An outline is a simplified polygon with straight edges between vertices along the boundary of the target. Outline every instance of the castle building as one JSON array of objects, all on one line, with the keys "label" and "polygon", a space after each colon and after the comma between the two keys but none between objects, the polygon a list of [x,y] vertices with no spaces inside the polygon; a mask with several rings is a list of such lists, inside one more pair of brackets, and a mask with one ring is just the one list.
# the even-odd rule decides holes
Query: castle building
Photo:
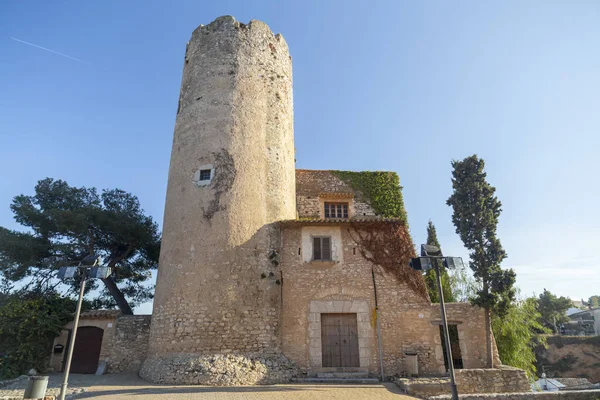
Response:
[{"label": "castle building", "polygon": [[[170,164],[160,259],[147,356],[140,375],[154,382],[220,384],[207,368],[225,355],[235,355],[237,362],[261,364],[254,383],[281,381],[283,368],[289,373],[309,376],[336,371],[388,376],[412,374],[441,375],[446,369],[441,340],[439,306],[430,304],[422,279],[401,260],[390,260],[399,251],[406,255],[415,250],[408,233],[398,176],[391,172],[368,173],[296,169],[293,130],[292,63],[285,39],[259,20],[244,24],[227,15],[195,30],[187,46]],[[448,318],[454,334],[455,366],[481,369],[487,365],[483,311],[466,303],[448,304]],[[227,383],[249,383],[245,377]]]},{"label": "castle building", "polygon": [[[391,172],[364,172],[296,169],[293,130],[292,64],[286,41],[259,20],[244,24],[227,15],[195,30],[187,46],[170,164],[158,274],[152,315],[122,315],[116,310],[97,310],[81,314],[71,371],[80,373],[109,372],[135,372],[151,382],[174,384],[235,385],[282,383],[292,379],[439,376],[446,374],[450,361],[457,369],[456,380],[460,393],[521,392],[531,390],[524,370],[502,366],[493,340],[493,369],[487,369],[484,310],[466,303],[447,303],[453,360],[444,358],[439,305],[430,302],[422,275],[407,266],[415,251],[409,232],[398,174]],[[55,340],[49,363],[54,370],[63,371],[73,327],[72,321]],[[446,393],[446,383],[400,380],[396,382],[406,392],[425,396]]]}]

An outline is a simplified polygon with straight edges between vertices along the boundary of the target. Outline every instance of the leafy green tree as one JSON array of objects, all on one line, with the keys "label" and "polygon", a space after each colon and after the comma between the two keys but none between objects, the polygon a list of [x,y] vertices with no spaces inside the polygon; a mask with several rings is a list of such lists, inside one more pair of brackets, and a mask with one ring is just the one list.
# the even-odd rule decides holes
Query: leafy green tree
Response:
[{"label": "leafy green tree", "polygon": [[454,301],[459,302],[468,302],[471,298],[475,296],[481,285],[467,272],[467,269],[464,265],[453,270],[449,271],[450,286],[451,288]]},{"label": "leafy green tree", "polygon": [[[439,303],[439,299],[436,275],[435,270],[431,269],[425,274],[425,281],[430,298],[432,303]],[[442,285],[442,290],[445,302],[454,302],[455,300],[452,291],[448,272],[444,266],[440,264],[440,277]],[[441,248],[437,236],[435,227],[431,220],[429,220],[427,228],[427,245],[434,245]]]},{"label": "leafy green tree", "polygon": [[493,367],[493,361],[491,331],[491,315],[492,311],[501,318],[507,313],[511,303],[515,297],[515,291],[513,287],[516,277],[514,270],[502,270],[500,266],[506,255],[496,234],[498,219],[501,212],[501,203],[495,195],[495,189],[487,182],[484,170],[484,161],[473,155],[461,161],[452,161],[453,170],[452,176],[453,193],[446,202],[454,209],[452,219],[458,233],[465,246],[469,250],[470,264],[474,277],[482,286],[471,299],[472,304],[485,308],[486,324],[486,335],[488,367]]},{"label": "leafy green tree", "polygon": [[13,378],[33,368],[41,372],[46,369],[52,343],[55,337],[59,335],[63,326],[71,320],[76,306],[75,301],[68,298],[61,297],[58,293],[49,291],[43,293],[36,291],[20,291],[9,295],[5,294],[0,298],[0,378],[7,379]]},{"label": "leafy green tree", "polygon": [[551,329],[556,333],[558,333],[557,327],[558,325],[569,321],[566,311],[573,306],[571,299],[562,296],[558,297],[549,291],[544,289],[543,293],[540,294],[538,300],[538,309],[540,316],[540,322],[546,327]]},{"label": "leafy green tree", "polygon": [[541,334],[547,334],[551,331],[540,324],[540,314],[537,307],[537,299],[532,297],[527,299],[515,302],[510,306],[503,317],[494,314],[492,318],[492,326],[500,358],[504,364],[523,369],[527,372],[531,381],[536,375],[536,361],[535,348],[540,345],[545,345],[545,337]]},{"label": "leafy green tree", "polygon": [[600,307],[600,296],[596,295],[589,297],[588,303],[590,307]]},{"label": "leafy green tree", "polygon": [[[16,221],[28,229],[24,233],[0,227],[0,271],[6,279],[26,285],[26,289],[34,288],[39,291],[52,290],[61,284],[55,280],[57,270],[61,265],[72,264],[74,260],[80,260],[88,254],[103,255],[107,266],[113,268],[114,273],[103,281],[104,287],[96,301],[96,306],[117,307],[125,314],[132,314],[132,307],[151,298],[153,289],[144,284],[151,276],[151,271],[157,267],[160,244],[160,236],[157,225],[142,209],[136,196],[118,189],[104,190],[99,195],[95,188],[71,187],[64,181],[47,178],[37,183],[34,196],[20,195],[15,197],[11,205]],[[89,280],[88,291],[97,288],[97,280]],[[76,291],[79,283],[77,278],[70,282],[72,291]]]}]

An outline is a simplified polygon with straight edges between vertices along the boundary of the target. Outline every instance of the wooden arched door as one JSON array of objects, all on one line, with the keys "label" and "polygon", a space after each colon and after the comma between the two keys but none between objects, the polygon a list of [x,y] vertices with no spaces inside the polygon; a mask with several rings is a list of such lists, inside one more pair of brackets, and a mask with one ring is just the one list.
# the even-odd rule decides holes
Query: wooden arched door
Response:
[{"label": "wooden arched door", "polygon": [[98,365],[101,350],[103,334],[103,329],[97,327],[88,326],[84,327],[78,327],[71,366],[71,373],[92,374],[96,372]]}]

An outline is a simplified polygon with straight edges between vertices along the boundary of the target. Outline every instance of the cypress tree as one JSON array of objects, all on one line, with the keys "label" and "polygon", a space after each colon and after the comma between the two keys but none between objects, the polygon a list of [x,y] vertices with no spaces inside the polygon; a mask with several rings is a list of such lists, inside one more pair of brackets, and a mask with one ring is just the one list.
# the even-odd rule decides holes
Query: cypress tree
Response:
[{"label": "cypress tree", "polygon": [[[454,302],[455,300],[451,288],[449,275],[447,269],[440,263],[440,276],[442,284],[442,289],[445,302]],[[425,274],[425,280],[428,292],[432,303],[439,303],[437,284],[435,271],[432,269]],[[436,228],[430,219],[427,228],[427,240],[426,244],[436,246],[441,248],[437,237]]]},{"label": "cypress tree", "polygon": [[473,155],[460,161],[452,161],[453,170],[452,175],[453,194],[447,199],[447,204],[453,208],[452,219],[458,233],[465,246],[469,250],[470,264],[474,277],[482,286],[471,300],[473,304],[484,308],[486,321],[486,335],[488,367],[493,367],[491,332],[491,312],[501,318],[507,313],[511,304],[515,297],[515,291],[514,286],[516,275],[512,269],[502,271],[500,264],[506,258],[506,254],[499,240],[496,236],[497,223],[501,212],[501,203],[495,195],[495,188],[487,182],[484,170],[484,160]]}]

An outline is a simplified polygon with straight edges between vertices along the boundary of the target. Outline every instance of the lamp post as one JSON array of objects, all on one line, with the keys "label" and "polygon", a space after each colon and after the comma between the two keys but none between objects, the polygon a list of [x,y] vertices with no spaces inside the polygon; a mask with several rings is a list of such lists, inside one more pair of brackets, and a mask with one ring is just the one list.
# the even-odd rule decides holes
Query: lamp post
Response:
[{"label": "lamp post", "polygon": [[440,307],[446,351],[446,355],[448,362],[449,369],[452,400],[458,400],[458,393],[455,380],[455,376],[450,339],[442,287],[439,264],[440,258],[447,266],[455,267],[462,264],[462,259],[459,257],[444,257],[439,247],[431,245],[421,245],[421,257],[414,258],[409,262],[410,267],[416,270],[423,271],[433,268],[436,274],[436,279],[440,303]]},{"label": "lamp post", "polygon": [[74,348],[84,294],[86,281],[88,277],[93,278],[105,278],[109,276],[111,271],[110,267],[96,267],[101,261],[101,257],[89,256],[86,257],[75,266],[61,267],[58,274],[59,279],[65,279],[74,277],[76,272],[79,271],[81,281],[79,294],[71,337],[68,350],[66,363],[64,371],[64,376],[59,398],[61,400],[65,400],[66,393],[68,384],[68,380]]}]

